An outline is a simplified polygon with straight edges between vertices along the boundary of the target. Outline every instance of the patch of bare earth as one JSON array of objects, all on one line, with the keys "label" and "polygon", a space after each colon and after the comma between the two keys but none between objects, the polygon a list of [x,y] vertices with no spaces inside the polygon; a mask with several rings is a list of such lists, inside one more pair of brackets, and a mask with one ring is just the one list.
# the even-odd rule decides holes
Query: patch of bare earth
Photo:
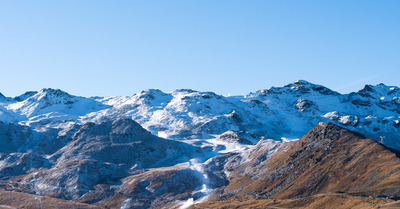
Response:
[{"label": "patch of bare earth", "polygon": [[101,208],[101,207],[70,201],[53,198],[45,196],[41,196],[39,201],[38,196],[19,192],[13,192],[0,190],[0,208],[22,208],[31,209],[46,208],[69,209],[73,208],[78,209],[78,208],[83,209],[90,209]]}]

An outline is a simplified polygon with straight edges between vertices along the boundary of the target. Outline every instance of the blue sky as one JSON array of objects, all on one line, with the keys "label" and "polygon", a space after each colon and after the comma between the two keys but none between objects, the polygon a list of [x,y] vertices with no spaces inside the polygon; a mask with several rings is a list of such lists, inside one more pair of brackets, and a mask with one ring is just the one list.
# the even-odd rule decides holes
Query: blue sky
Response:
[{"label": "blue sky", "polygon": [[0,1],[0,67],[1,73],[0,92],[7,96],[15,96],[30,90],[39,90],[46,87],[59,88],[72,94],[86,96],[131,95],[145,89],[156,88],[169,92],[175,89],[188,88],[204,91],[213,91],[220,94],[244,94],[273,86],[282,86],[299,79],[323,85],[343,93],[359,90],[365,84],[377,84],[382,82],[388,85],[400,85],[400,1],[352,1],[258,1],[212,0],[192,1],[183,0],[165,1],[104,1],[96,0],[74,1],[36,1]]}]

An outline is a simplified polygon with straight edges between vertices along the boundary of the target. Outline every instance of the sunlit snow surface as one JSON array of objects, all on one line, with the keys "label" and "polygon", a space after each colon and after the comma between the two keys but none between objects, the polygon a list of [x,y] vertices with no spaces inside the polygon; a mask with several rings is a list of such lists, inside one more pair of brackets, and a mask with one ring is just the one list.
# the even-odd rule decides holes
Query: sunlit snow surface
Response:
[{"label": "sunlit snow surface", "polygon": [[119,208],[122,209],[129,209],[130,208],[129,205],[131,204],[132,200],[133,199],[129,198],[127,199],[123,202],[121,207]]},{"label": "sunlit snow surface", "polygon": [[191,169],[200,172],[202,175],[202,182],[201,189],[193,192],[192,195],[198,194],[202,197],[194,201],[194,198],[190,198],[186,201],[184,201],[180,204],[182,204],[180,208],[183,209],[184,209],[194,204],[199,203],[200,203],[206,200],[209,194],[211,193],[212,189],[208,188],[208,176],[204,170],[204,166],[203,163],[198,162],[197,159],[191,159],[188,163],[187,167],[188,166]]},{"label": "sunlit snow surface", "polygon": [[[200,203],[206,201],[209,195],[211,194],[212,190],[209,186],[209,179],[207,174],[204,169],[204,165],[207,159],[210,159],[221,154],[230,153],[235,152],[233,153],[238,153],[249,149],[252,145],[244,145],[237,142],[227,142],[222,140],[218,140],[217,136],[212,139],[205,140],[203,146],[212,146],[215,151],[207,155],[202,158],[195,158],[190,160],[183,165],[193,170],[199,172],[202,176],[202,184],[200,190],[193,191],[192,196],[197,196],[197,199],[191,198],[185,201],[177,201],[180,209],[184,209],[189,207],[194,204]],[[192,142],[200,141],[202,140],[192,140]],[[190,141],[185,141],[190,144]]]},{"label": "sunlit snow surface", "polygon": [[200,92],[188,89],[177,90],[169,93],[165,93],[159,90],[149,89],[131,96],[117,97],[95,97],[87,98],[71,95],[58,89],[44,89],[38,92],[29,92],[14,100],[10,98],[0,101],[0,121],[17,123],[35,128],[43,132],[53,127],[60,130],[70,127],[72,122],[79,124],[89,122],[98,123],[123,117],[130,118],[136,121],[153,134],[165,138],[178,140],[199,139],[211,139],[210,135],[218,135],[230,130],[240,134],[244,138],[252,143],[256,143],[261,137],[279,140],[283,137],[290,139],[299,138],[319,122],[332,122],[363,134],[378,141],[381,136],[385,136],[385,144],[395,148],[399,148],[397,140],[400,133],[399,128],[400,91],[398,87],[381,85],[372,86],[368,85],[358,92],[343,95],[319,85],[313,84],[300,80],[282,87],[273,87],[266,90],[262,90],[242,96],[223,96],[210,92]]}]

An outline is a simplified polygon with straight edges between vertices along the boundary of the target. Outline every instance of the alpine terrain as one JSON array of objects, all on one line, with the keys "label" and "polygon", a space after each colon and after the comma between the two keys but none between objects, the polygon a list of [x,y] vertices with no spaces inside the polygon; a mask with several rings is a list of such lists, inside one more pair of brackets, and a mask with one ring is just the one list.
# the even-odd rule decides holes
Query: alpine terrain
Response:
[{"label": "alpine terrain", "polygon": [[29,91],[15,98],[7,97],[0,93],[0,208],[232,208],[400,208],[400,89],[394,86],[378,85],[367,85],[357,92],[341,94],[323,86],[299,80],[282,87],[274,87],[240,96],[224,96],[213,93],[182,89],[167,93],[153,88],[130,96],[104,97],[83,97],[71,95],[59,89],[43,89],[39,91]]}]

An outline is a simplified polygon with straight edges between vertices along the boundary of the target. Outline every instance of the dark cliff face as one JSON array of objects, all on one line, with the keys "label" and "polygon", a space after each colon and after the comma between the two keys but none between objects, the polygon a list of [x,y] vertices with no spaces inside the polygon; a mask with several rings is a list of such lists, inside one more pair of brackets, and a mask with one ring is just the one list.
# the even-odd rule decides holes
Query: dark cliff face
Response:
[{"label": "dark cliff face", "polygon": [[257,164],[266,164],[255,172],[250,169],[239,166],[230,176],[229,183],[223,191],[226,196],[252,195],[267,198],[276,198],[280,199],[306,197],[323,193],[344,193],[357,196],[364,196],[385,197],[393,199],[399,199],[400,183],[400,162],[397,152],[389,149],[373,140],[367,139],[360,135],[332,124],[320,123],[299,140],[294,142],[289,142],[280,146],[274,155]]}]

